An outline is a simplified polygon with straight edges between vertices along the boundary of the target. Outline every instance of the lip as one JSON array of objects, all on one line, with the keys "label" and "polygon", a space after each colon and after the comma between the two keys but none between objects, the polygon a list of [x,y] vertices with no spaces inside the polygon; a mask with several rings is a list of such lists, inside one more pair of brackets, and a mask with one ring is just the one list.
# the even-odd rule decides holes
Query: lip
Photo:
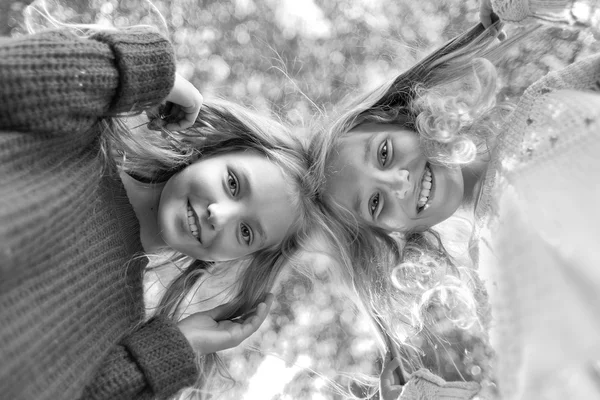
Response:
[{"label": "lip", "polygon": [[[188,231],[191,236],[196,240],[202,244],[201,236],[202,234],[202,228],[200,222],[199,216],[198,215],[188,198],[186,209],[186,226],[188,227]],[[189,230],[189,226],[187,223],[187,212],[188,206],[190,210],[191,209],[194,215],[194,219],[197,227],[198,227],[198,237],[195,237]]]}]

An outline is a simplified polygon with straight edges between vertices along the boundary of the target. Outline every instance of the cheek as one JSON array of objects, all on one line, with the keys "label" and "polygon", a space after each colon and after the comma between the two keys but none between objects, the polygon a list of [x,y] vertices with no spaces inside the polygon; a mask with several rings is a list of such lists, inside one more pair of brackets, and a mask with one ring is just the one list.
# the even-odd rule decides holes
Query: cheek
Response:
[{"label": "cheek", "polygon": [[447,206],[448,212],[454,213],[461,204],[463,199],[464,191],[464,184],[462,174],[458,169],[448,170],[447,181],[448,189]]},{"label": "cheek", "polygon": [[211,198],[213,198],[217,187],[217,178],[213,176],[208,175],[200,168],[189,167],[177,176],[177,180],[174,182],[173,189],[178,196],[187,196],[198,199],[198,197],[207,195]]}]

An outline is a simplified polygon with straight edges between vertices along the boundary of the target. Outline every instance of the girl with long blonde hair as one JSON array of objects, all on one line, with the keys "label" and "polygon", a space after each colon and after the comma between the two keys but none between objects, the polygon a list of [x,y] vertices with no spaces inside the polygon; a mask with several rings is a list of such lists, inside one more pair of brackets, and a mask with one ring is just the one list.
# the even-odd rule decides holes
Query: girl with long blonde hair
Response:
[{"label": "girl with long blonde hair", "polygon": [[[212,357],[200,357],[237,345],[255,331],[264,320],[272,300],[269,292],[280,271],[311,236],[313,227],[326,226],[315,194],[316,181],[307,173],[310,163],[302,144],[281,124],[226,101],[205,101],[195,88],[175,72],[175,60],[170,42],[153,28],[141,26],[118,30],[86,26],[64,26],[0,42],[1,87],[0,142],[2,187],[0,191],[1,283],[0,388],[10,398],[118,398],[167,397],[198,380],[200,370],[212,364]],[[189,316],[179,322],[172,312],[185,293],[187,276],[201,273],[211,262],[244,258],[249,264],[235,299],[223,307]],[[171,287],[159,312],[146,322],[144,312],[142,277],[149,258],[163,264],[178,263],[183,276]]]},{"label": "girl with long blonde hair", "polygon": [[[398,254],[398,265],[378,261],[377,255],[365,254],[356,260],[376,260],[370,264],[355,266],[357,291],[366,288],[360,297],[380,334],[384,350],[391,351],[395,361],[388,361],[381,380],[383,398],[434,398],[445,395],[454,398],[471,398],[482,388],[475,382],[447,382],[425,370],[418,370],[423,364],[407,339],[421,330],[426,337],[436,319],[430,319],[432,309],[442,310],[446,317],[460,326],[480,325],[484,332],[490,326],[489,306],[485,289],[472,265],[477,265],[479,229],[490,212],[490,197],[500,162],[519,155],[501,153],[507,121],[523,117],[525,126],[535,123],[535,118],[526,118],[509,105],[496,102],[497,73],[494,65],[510,45],[525,37],[533,28],[496,46],[492,46],[503,25],[492,12],[492,8],[507,20],[535,19],[557,21],[575,9],[575,1],[513,2],[499,0],[482,2],[482,24],[455,38],[391,81],[341,106],[325,129],[315,134],[311,148],[325,179],[322,192],[323,201],[341,206],[354,216],[365,229],[381,237],[392,236],[399,240],[391,243],[389,254]],[[470,260],[458,264],[445,248],[442,237],[431,228],[455,214],[459,206],[473,214],[474,228],[468,244]],[[593,90],[593,61],[572,68],[587,71],[586,84]]]}]

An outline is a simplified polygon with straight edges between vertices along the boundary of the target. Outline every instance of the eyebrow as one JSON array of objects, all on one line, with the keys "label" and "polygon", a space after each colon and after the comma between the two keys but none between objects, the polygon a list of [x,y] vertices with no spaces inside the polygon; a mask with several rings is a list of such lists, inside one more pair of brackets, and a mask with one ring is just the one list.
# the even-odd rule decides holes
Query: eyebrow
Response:
[{"label": "eyebrow", "polygon": [[375,139],[376,134],[374,134],[370,136],[370,137],[367,141],[365,146],[364,159],[365,164],[367,164],[369,162],[371,153],[372,146]]},{"label": "eyebrow", "polygon": [[353,202],[353,209],[356,214],[361,215],[362,203],[362,194],[359,190]]},{"label": "eyebrow", "polygon": [[[377,135],[373,133],[366,142],[365,147],[364,155],[363,159],[365,164],[369,164],[373,144]],[[356,214],[361,215],[362,205],[362,193],[360,189],[359,189],[357,194],[353,202],[353,209]]]},{"label": "eyebrow", "polygon": [[[244,165],[235,163],[235,165],[238,170],[238,177],[242,182],[244,190],[243,191],[243,196],[246,198],[251,199],[253,191],[253,186],[254,182],[252,174],[250,172]],[[255,216],[249,218],[249,222],[251,223],[253,230],[257,231],[260,238],[260,248],[264,247],[266,242],[268,238],[265,230],[262,224]]]}]

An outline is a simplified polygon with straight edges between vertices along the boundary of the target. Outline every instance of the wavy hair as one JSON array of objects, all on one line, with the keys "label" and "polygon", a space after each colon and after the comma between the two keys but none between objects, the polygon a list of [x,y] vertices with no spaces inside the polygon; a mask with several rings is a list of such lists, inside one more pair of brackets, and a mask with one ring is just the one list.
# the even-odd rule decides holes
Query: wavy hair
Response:
[{"label": "wavy hair", "polygon": [[[294,268],[307,275],[311,275],[310,266],[302,262],[299,256],[302,250],[309,249],[312,239],[321,226],[326,228],[332,223],[323,213],[316,196],[317,182],[309,173],[310,160],[303,142],[291,133],[282,123],[259,115],[243,107],[224,100],[204,101],[196,122],[191,128],[178,132],[172,132],[162,128],[169,120],[164,109],[154,113],[148,113],[150,117],[144,129],[131,129],[118,119],[105,120],[104,152],[117,167],[139,179],[151,182],[165,181],[198,159],[236,151],[253,150],[278,166],[286,178],[290,200],[297,213],[295,220],[279,244],[256,252],[238,261],[243,267],[232,285],[232,296],[224,312],[223,319],[242,318],[271,292],[284,268]],[[202,278],[214,263],[197,259],[167,249],[146,256],[151,260],[147,268],[169,267],[178,269],[179,273],[168,286],[154,314],[177,320],[187,295],[196,289]],[[208,379],[224,373],[219,357],[215,354],[199,358],[202,374],[195,386],[199,391]]]},{"label": "wavy hair", "polygon": [[[314,272],[300,256],[301,251],[315,248],[336,262],[338,266],[327,270],[332,280],[346,283],[363,279],[358,277],[361,273],[349,267],[361,254],[384,253],[377,242],[372,242],[363,235],[364,229],[357,229],[354,218],[333,204],[324,204],[317,194],[323,179],[319,171],[312,168],[314,162],[304,143],[282,123],[260,115],[236,104],[223,100],[204,101],[194,126],[175,133],[164,128],[171,118],[166,105],[138,116],[144,122],[134,127],[124,121],[133,114],[117,115],[101,120],[103,130],[100,139],[100,150],[105,162],[104,173],[113,174],[120,170],[143,182],[154,183],[164,182],[196,160],[230,152],[250,150],[257,152],[278,166],[288,181],[289,198],[298,215],[279,245],[258,251],[238,261],[243,266],[231,288],[232,296],[222,316],[226,319],[242,318],[258,304],[272,290],[284,269],[290,267],[314,280]],[[214,264],[208,261],[197,260],[169,249],[142,256],[149,259],[148,269],[164,267],[177,269],[178,275],[170,282],[154,313],[174,320],[178,319],[187,295],[195,289]],[[102,26],[64,23],[52,17],[44,0],[39,0],[29,9],[30,15],[46,18],[43,24],[28,24],[31,29],[65,28],[84,38],[100,30],[112,29]],[[198,359],[201,374],[194,387],[200,392],[207,379],[223,373],[220,359],[213,354]],[[367,252],[353,253],[344,249],[358,247],[371,249]],[[361,260],[360,265],[370,264],[370,260]]]},{"label": "wavy hair", "polygon": [[[419,135],[421,146],[431,162],[452,166],[468,163],[479,153],[488,151],[493,143],[505,114],[510,108],[503,104],[496,104],[497,75],[494,65],[506,49],[532,30],[526,31],[495,47],[490,46],[495,38],[493,32],[500,32],[501,22],[496,20],[492,29],[485,29],[481,23],[453,39],[392,80],[339,106],[324,129],[314,133],[309,149],[314,160],[313,170],[320,170],[314,174],[323,177],[322,188],[333,175],[330,164],[338,151],[340,139],[351,134],[352,129],[364,123],[393,124],[414,131]],[[409,344],[409,338],[421,332],[427,336],[435,322],[431,314],[432,308],[445,310],[446,317],[460,327],[467,327],[476,323],[485,324],[486,295],[480,281],[470,268],[458,266],[445,248],[439,235],[431,229],[420,232],[403,232],[394,236],[397,240],[389,240],[389,233],[357,222],[354,226],[364,232],[354,233],[366,242],[378,244],[353,247],[353,282],[357,305],[370,316],[381,340],[382,350],[387,350],[404,359],[404,366],[413,370],[422,365],[418,350]],[[341,207],[323,188],[320,193],[323,203]]]}]

